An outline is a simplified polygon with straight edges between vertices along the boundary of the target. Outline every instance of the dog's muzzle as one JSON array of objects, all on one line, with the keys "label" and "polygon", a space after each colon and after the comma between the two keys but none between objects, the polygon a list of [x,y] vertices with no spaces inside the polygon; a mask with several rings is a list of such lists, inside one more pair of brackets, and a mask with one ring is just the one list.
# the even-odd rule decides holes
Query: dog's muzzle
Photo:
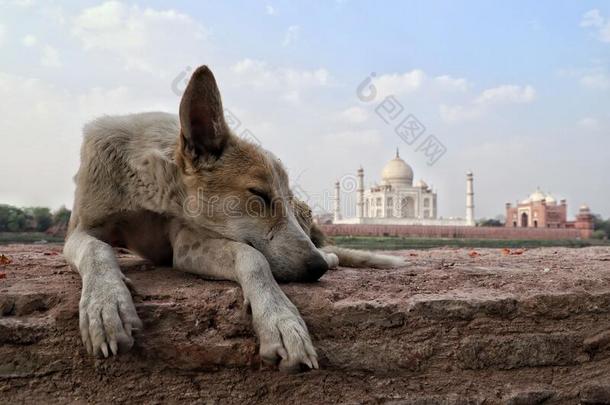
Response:
[{"label": "dog's muzzle", "polygon": [[303,277],[303,282],[313,282],[318,280],[329,268],[327,261],[323,258],[321,254],[317,253],[312,255],[310,259],[306,261],[306,271]]}]

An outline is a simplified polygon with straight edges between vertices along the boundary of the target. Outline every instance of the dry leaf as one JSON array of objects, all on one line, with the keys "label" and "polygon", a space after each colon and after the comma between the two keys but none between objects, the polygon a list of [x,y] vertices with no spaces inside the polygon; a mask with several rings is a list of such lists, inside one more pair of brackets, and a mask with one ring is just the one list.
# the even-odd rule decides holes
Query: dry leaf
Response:
[{"label": "dry leaf", "polygon": [[524,253],[526,249],[520,249],[512,250],[507,248],[503,248],[502,250],[502,254],[505,255],[520,255]]},{"label": "dry leaf", "polygon": [[473,258],[481,255],[477,252],[473,250],[474,251],[469,252],[468,255]]},{"label": "dry leaf", "polygon": [[3,254],[0,254],[0,265],[7,265],[11,263],[12,261],[11,259]]},{"label": "dry leaf", "polygon": [[416,253],[409,253],[409,256],[415,257],[419,255]]},{"label": "dry leaf", "polygon": [[0,272],[0,279],[5,279],[6,277],[6,273],[2,272]]}]

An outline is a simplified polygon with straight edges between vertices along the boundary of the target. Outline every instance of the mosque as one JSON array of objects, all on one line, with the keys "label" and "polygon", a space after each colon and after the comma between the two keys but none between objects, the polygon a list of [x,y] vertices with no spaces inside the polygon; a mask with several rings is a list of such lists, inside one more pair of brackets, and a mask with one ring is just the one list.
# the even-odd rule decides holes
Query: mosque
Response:
[{"label": "mosque", "polygon": [[475,226],[474,210],[473,174],[469,171],[466,175],[466,218],[443,218],[438,216],[437,201],[437,194],[424,180],[420,180],[413,184],[414,175],[411,167],[401,158],[397,149],[395,157],[386,164],[382,171],[380,184],[376,183],[371,187],[365,190],[364,183],[364,171],[361,167],[357,172],[357,202],[356,217],[348,218],[343,218],[341,211],[341,186],[339,182],[335,183],[333,224],[417,225],[434,225]]},{"label": "mosque", "polygon": [[506,203],[506,221],[505,225],[508,227],[545,227],[562,228],[567,227],[568,223],[567,218],[567,204],[565,198],[558,202],[552,195],[537,188],[528,198],[517,202],[516,206],[513,207],[510,203]]}]

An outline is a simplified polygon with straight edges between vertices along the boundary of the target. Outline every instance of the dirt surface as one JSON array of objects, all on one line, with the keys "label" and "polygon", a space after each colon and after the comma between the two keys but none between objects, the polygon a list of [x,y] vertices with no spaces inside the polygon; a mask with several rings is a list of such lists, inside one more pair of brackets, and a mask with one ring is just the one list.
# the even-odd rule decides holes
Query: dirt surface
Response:
[{"label": "dirt surface", "polygon": [[1,245],[0,252],[10,259],[0,263],[0,403],[100,403],[119,402],[142,403],[299,403],[499,404],[610,403],[610,247],[595,247],[579,249],[549,248],[521,251],[449,249],[392,252],[409,258],[410,265],[396,270],[340,269],[328,272],[317,284],[283,284],[283,289],[302,312],[320,357],[321,369],[290,376],[261,365],[256,352],[256,340],[243,308],[240,288],[233,283],[208,281],[172,269],[155,268],[131,255],[119,254],[122,268],[138,289],[134,299],[144,325],[131,352],[109,360],[89,359],[79,339],[77,313],[81,278],[64,262],[58,245]]}]

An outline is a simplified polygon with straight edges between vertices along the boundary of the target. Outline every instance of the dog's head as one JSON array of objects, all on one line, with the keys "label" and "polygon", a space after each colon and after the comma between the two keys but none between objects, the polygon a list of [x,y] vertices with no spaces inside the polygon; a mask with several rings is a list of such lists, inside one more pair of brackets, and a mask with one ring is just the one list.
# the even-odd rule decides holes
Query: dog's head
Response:
[{"label": "dog's head", "polygon": [[295,216],[294,205],[287,174],[280,161],[271,153],[232,134],[225,121],[220,93],[213,74],[205,65],[194,72],[181,100],[179,113],[181,129],[176,159],[181,170],[187,195],[187,206],[185,211],[191,221],[226,238],[251,245],[266,257],[276,278],[283,281],[316,281],[328,268],[327,263],[299,224]]}]

